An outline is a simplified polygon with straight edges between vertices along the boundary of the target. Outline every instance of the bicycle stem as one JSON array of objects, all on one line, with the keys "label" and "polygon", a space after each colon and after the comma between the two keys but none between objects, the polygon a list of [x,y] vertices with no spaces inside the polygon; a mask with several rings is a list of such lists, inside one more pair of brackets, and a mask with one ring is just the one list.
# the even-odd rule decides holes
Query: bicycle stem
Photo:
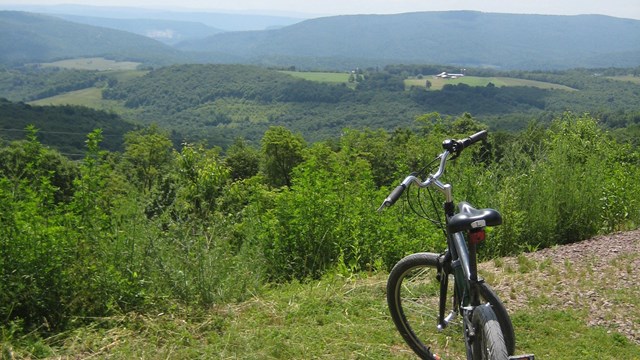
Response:
[{"label": "bicycle stem", "polygon": [[444,184],[438,180],[444,173],[447,160],[450,154],[449,150],[445,150],[444,152],[439,155],[440,160],[440,164],[438,169],[435,174],[430,175],[424,182],[414,175],[410,175],[406,177],[402,183],[403,186],[408,187],[412,182],[421,188],[426,187],[433,185],[445,195],[445,201],[450,203],[453,202],[452,187],[450,184]]}]

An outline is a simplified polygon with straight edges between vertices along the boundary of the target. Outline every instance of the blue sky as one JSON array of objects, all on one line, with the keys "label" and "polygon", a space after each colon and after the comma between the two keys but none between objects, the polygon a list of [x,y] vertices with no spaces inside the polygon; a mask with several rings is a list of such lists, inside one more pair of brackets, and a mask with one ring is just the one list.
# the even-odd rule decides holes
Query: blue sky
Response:
[{"label": "blue sky", "polygon": [[585,14],[600,14],[626,18],[640,19],[640,0],[472,0],[271,0],[267,1],[255,0],[95,0],[0,0],[0,6],[12,4],[41,4],[45,5],[62,4],[72,4],[139,7],[159,9],[184,10],[245,11],[264,13],[309,14],[309,16],[351,14],[385,14],[418,11],[473,10],[488,12],[568,15]]}]

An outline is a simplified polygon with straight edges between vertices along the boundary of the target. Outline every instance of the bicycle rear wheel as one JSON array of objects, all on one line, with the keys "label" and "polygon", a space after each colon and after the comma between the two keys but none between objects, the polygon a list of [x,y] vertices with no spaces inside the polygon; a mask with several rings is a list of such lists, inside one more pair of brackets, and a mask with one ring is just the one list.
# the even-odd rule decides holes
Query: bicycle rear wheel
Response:
[{"label": "bicycle rear wheel", "polygon": [[[423,359],[466,359],[466,350],[464,338],[464,333],[461,314],[451,320],[446,328],[441,331],[437,329],[439,309],[440,287],[440,282],[437,278],[437,266],[439,255],[432,253],[417,253],[405,257],[396,264],[390,273],[387,285],[387,300],[391,316],[398,330],[411,349]],[[450,276],[447,293],[450,297],[454,295],[453,287],[454,283],[453,276]],[[452,301],[448,301],[445,316],[451,309]]]}]

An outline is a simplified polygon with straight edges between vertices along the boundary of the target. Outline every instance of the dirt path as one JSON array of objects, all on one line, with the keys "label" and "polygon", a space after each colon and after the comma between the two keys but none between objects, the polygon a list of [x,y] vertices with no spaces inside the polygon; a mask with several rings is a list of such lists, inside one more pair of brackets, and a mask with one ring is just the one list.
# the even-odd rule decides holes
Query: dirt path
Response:
[{"label": "dirt path", "polygon": [[[533,253],[491,261],[480,266],[481,272],[503,300],[509,311],[513,312],[531,302],[536,302],[552,309],[561,309],[574,308],[587,310],[587,321],[590,326],[601,326],[607,329],[620,332],[636,343],[640,344],[640,230],[636,230],[596,237],[582,242],[546,249]],[[510,278],[509,284],[500,280]],[[507,277],[501,275],[506,273],[511,275]]]}]

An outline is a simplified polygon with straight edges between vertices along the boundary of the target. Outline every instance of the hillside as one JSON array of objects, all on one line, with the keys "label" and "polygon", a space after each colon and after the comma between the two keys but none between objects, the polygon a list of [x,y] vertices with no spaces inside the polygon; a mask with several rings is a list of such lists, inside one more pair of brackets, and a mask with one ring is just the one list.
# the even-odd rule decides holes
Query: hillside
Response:
[{"label": "hillside", "polygon": [[171,11],[129,6],[101,6],[81,4],[36,5],[22,4],[4,5],[3,8],[14,10],[49,14],[62,17],[72,16],[94,18],[98,17],[119,20],[150,19],[159,21],[182,22],[195,22],[226,31],[236,31],[261,30],[291,25],[302,20],[301,16],[295,16],[272,14],[237,13],[200,11]]},{"label": "hillside", "polygon": [[298,65],[302,67],[373,66],[392,63],[453,64],[464,66],[489,67],[508,69],[547,69],[612,66],[624,67],[637,66],[640,62],[640,21],[593,15],[569,16],[552,16],[485,13],[468,11],[410,13],[394,15],[369,15],[335,16],[308,20],[277,30],[217,34],[205,40],[183,43],[177,47],[182,49],[225,53],[241,57],[247,62],[286,65]]},{"label": "hillside", "polygon": [[58,17],[3,10],[0,14],[0,30],[4,35],[0,41],[0,63],[15,65],[32,62],[45,62],[75,57],[104,57],[112,59],[137,61],[153,65],[190,62],[207,63],[243,63],[283,67],[295,66],[300,69],[328,69],[351,70],[355,68],[374,68],[390,64],[445,64],[468,67],[527,70],[608,67],[636,67],[640,62],[640,21],[595,15],[555,16],[484,13],[469,11],[425,12],[390,15],[359,15],[324,17],[297,22],[289,18],[264,18],[274,24],[283,24],[280,28],[267,30],[219,32],[226,27],[222,21],[241,20],[244,15],[202,14],[185,13],[175,15],[172,19],[112,18],[63,14],[59,15],[75,22],[63,20]]},{"label": "hillside", "polygon": [[88,25],[108,28],[125,31],[151,38],[170,45],[183,41],[203,38],[222,32],[224,31],[198,22],[155,19],[118,19],[99,17],[93,17],[61,14],[56,16],[69,21]]},{"label": "hillside", "polygon": [[381,128],[391,131],[399,127],[408,128],[415,126],[414,119],[418,116],[432,112],[455,116],[467,112],[496,129],[507,130],[520,129],[532,120],[569,110],[579,113],[588,112],[602,116],[615,113],[615,121],[619,124],[627,123],[626,113],[638,112],[638,105],[634,100],[638,90],[638,84],[593,76],[591,71],[569,71],[552,74],[532,73],[520,73],[520,77],[526,80],[544,81],[573,88],[580,91],[539,88],[530,86],[499,87],[490,82],[483,86],[450,83],[438,90],[427,90],[423,87],[405,90],[404,78],[393,69],[365,74],[365,78],[352,89],[343,83],[336,85],[299,79],[277,71],[246,65],[192,65],[173,66],[154,70],[144,76],[115,84],[103,92],[105,99],[119,102],[136,113],[136,121],[147,124],[154,122],[180,133],[189,140],[206,139],[209,143],[225,147],[237,136],[257,141],[269,126],[280,125],[303,134],[307,140],[313,141],[338,137],[344,128]]},{"label": "hillside", "polygon": [[75,23],[54,17],[22,12],[0,11],[0,31],[3,35],[0,39],[0,63],[13,65],[36,62],[45,62],[68,58],[101,56],[113,59],[138,61],[150,64],[165,64],[178,61],[184,61],[184,56],[178,51],[157,41],[127,32]]}]

